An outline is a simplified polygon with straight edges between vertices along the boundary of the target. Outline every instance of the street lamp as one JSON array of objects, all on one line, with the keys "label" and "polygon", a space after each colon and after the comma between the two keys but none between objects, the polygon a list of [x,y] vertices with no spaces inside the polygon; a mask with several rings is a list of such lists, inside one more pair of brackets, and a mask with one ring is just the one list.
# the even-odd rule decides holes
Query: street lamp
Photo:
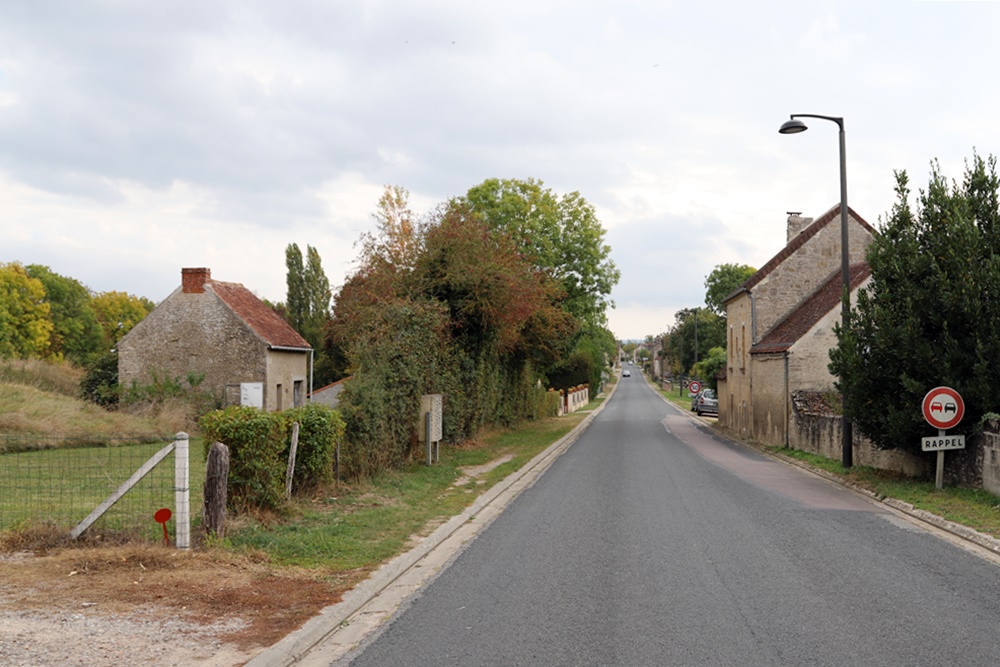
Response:
[{"label": "street lamp", "polygon": [[[842,304],[842,330],[846,333],[849,321],[850,279],[847,192],[846,167],[846,149],[844,123],[843,117],[808,114],[793,114],[779,129],[780,134],[797,134],[808,129],[805,123],[797,118],[817,118],[837,123],[839,130],[840,181],[841,244]],[[842,394],[843,411],[842,418],[842,465],[846,468],[852,467],[853,460],[851,423],[847,416],[847,397],[846,390]]]}]

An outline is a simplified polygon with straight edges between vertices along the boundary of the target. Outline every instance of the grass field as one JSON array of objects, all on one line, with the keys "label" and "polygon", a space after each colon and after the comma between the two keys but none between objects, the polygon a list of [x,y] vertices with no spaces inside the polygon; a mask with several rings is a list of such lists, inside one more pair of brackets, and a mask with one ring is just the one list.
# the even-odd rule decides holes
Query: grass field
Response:
[{"label": "grass field", "polygon": [[[0,454],[0,531],[42,525],[67,531],[85,518],[167,442],[134,444],[112,441],[108,445],[41,449]],[[152,470],[124,497],[120,500],[90,529],[90,533],[121,533],[162,539],[162,527],[152,519],[157,509],[174,507],[174,457],[172,453]],[[191,507],[199,508],[201,503],[204,466],[200,443],[191,446],[189,459],[190,471]]]}]

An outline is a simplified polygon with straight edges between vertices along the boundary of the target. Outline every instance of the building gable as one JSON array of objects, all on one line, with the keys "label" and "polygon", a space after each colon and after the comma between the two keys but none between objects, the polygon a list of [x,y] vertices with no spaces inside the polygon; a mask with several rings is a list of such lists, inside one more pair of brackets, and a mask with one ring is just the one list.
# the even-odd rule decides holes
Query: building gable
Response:
[{"label": "building gable", "polygon": [[[838,273],[833,276],[808,298],[803,301],[783,320],[776,325],[756,344],[750,350],[750,355],[777,353],[786,351],[808,332],[826,315],[840,306],[842,287],[842,275]],[[867,263],[861,262],[850,267],[850,289],[852,293],[871,275]]]}]

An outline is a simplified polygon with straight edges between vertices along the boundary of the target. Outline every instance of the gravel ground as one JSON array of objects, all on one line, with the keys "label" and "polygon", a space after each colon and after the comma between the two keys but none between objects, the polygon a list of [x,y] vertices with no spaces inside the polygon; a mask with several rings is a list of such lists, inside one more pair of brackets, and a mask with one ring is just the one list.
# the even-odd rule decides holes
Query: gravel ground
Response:
[{"label": "gravel ground", "polygon": [[119,667],[127,665],[142,665],[146,667],[185,667],[189,666],[230,667],[244,664],[252,655],[225,645],[217,639],[218,635],[240,629],[242,620],[205,625],[176,620],[164,620],[142,612],[126,615],[107,615],[82,610],[78,612],[0,611],[0,665],[7,667]]}]

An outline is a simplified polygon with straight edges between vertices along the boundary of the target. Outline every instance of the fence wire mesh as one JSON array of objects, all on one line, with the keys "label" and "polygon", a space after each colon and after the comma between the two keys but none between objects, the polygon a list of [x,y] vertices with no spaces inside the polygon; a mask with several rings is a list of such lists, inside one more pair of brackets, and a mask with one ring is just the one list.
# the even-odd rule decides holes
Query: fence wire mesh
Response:
[{"label": "fence wire mesh", "polygon": [[[0,437],[0,512],[0,531],[46,527],[68,532],[110,496],[149,459],[172,441],[137,442],[133,439],[105,439],[83,443],[78,439],[48,438]],[[161,508],[174,509],[174,454],[170,454],[154,468],[86,531],[85,535],[125,535],[153,540],[164,540],[163,525],[154,521],[154,514]],[[195,517],[201,505],[204,464],[199,449],[195,448],[190,457],[190,503]],[[166,523],[170,540],[174,537],[173,520]]]}]

